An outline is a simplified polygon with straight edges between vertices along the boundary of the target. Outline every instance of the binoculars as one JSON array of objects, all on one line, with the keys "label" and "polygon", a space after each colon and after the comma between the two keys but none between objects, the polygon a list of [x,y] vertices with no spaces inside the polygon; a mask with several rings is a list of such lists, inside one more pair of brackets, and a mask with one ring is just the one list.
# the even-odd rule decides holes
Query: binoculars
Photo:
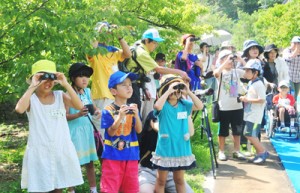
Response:
[{"label": "binoculars", "polygon": [[181,83],[179,84],[174,86],[173,89],[178,90],[183,90],[185,87],[185,85]]},{"label": "binoculars", "polygon": [[56,80],[57,78],[55,74],[51,73],[45,73],[40,77],[40,81],[49,79],[52,80]]}]

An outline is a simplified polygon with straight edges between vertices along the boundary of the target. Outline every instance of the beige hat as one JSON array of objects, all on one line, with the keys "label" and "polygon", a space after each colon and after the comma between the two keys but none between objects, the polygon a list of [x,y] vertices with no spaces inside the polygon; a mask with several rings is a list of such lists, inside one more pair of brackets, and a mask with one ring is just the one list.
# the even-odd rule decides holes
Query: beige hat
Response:
[{"label": "beige hat", "polygon": [[161,97],[165,91],[164,91],[166,87],[167,86],[174,82],[179,82],[184,83],[184,82],[181,77],[170,74],[166,75],[165,75],[161,78],[160,83],[160,88],[158,88],[158,97]]}]

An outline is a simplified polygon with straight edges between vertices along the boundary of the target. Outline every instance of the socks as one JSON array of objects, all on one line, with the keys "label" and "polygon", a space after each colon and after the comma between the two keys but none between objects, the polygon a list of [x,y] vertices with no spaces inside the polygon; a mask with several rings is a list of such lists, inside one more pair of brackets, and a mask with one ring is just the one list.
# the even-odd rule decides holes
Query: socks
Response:
[{"label": "socks", "polygon": [[97,191],[96,187],[90,187],[91,192],[97,192]]}]

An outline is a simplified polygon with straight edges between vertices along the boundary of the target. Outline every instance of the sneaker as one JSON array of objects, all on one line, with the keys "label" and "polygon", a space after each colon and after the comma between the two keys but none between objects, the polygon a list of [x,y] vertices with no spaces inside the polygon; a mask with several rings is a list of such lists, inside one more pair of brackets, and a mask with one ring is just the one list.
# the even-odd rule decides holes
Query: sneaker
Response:
[{"label": "sneaker", "polygon": [[241,160],[245,160],[246,159],[245,155],[238,151],[233,153],[233,158],[235,158]]},{"label": "sneaker", "polygon": [[251,155],[251,151],[250,153],[248,150],[247,144],[241,144],[240,151],[245,157],[251,157],[252,153]]},{"label": "sneaker", "polygon": [[297,131],[293,126],[291,129],[291,133],[297,133]]},{"label": "sneaker", "polygon": [[218,155],[218,159],[221,161],[226,161],[227,159],[226,154],[225,156],[224,152],[219,151]]},{"label": "sneaker", "polygon": [[269,154],[266,150],[264,153],[259,154],[253,159],[253,163],[256,164],[260,164],[264,163],[269,156]]},{"label": "sneaker", "polygon": [[286,127],[280,127],[279,130],[281,132],[287,132],[288,130],[288,128]]}]

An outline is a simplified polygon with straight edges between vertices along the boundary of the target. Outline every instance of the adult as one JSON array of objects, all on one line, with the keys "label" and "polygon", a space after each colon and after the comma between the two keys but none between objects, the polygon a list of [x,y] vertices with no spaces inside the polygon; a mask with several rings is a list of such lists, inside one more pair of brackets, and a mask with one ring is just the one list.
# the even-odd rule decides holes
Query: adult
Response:
[{"label": "adult", "polygon": [[220,52],[221,51],[226,49],[227,50],[233,51],[231,52],[234,53],[236,52],[236,47],[229,41],[225,41],[223,42],[222,43],[220,48]]},{"label": "adult", "polygon": [[[114,72],[118,70],[117,65],[118,61],[122,61],[127,58],[131,58],[131,52],[129,47],[125,40],[121,37],[118,37],[118,39],[122,49],[121,50],[112,46],[107,45],[111,42],[105,42],[102,40],[95,40],[92,44],[94,48],[100,47],[107,50],[106,54],[99,54],[91,56],[87,56],[87,60],[94,72],[92,76],[92,83],[91,88],[92,98],[94,103],[98,108],[102,110],[105,106],[113,102],[114,98],[108,88],[108,82],[110,75]],[[110,24],[106,22],[99,22],[95,30],[99,33],[104,33],[107,35],[112,37],[112,33],[105,29],[110,27]],[[93,116],[93,121],[95,125],[100,131],[103,137],[104,131],[100,128],[99,119],[95,120]]]},{"label": "adult", "polygon": [[188,75],[191,80],[190,85],[190,89],[193,91],[201,88],[201,81],[200,77],[202,72],[203,74],[203,69],[202,62],[201,62],[196,54],[192,54],[193,47],[194,45],[194,41],[192,41],[192,38],[195,38],[195,35],[191,34],[184,34],[181,39],[181,43],[184,48],[182,51],[178,52],[176,57],[175,64],[175,68],[188,73]]},{"label": "adult", "polygon": [[265,65],[263,67],[263,77],[269,82],[276,84],[276,85],[283,80],[285,80],[289,81],[288,68],[288,67],[285,61],[280,57],[279,56],[279,51],[276,45],[272,44],[268,45],[267,45],[264,50],[264,61]]},{"label": "adult", "polygon": [[[157,73],[153,71],[150,71],[147,75],[147,77],[152,81],[144,83],[146,88],[147,88],[150,95],[149,98],[145,98],[145,95],[142,101],[141,111],[142,121],[144,125],[146,118],[149,113],[149,112],[153,110],[154,101],[156,100],[156,91],[158,87],[159,83],[157,84],[159,77],[160,79],[160,74]],[[157,53],[159,54],[156,54],[155,61],[159,66],[164,66],[166,62],[165,58],[165,54],[161,53]]]},{"label": "adult", "polygon": [[[146,96],[149,98],[150,94],[145,86],[145,83],[150,80],[148,79],[145,80],[146,74],[150,72],[150,71],[154,71],[160,74],[175,74],[179,75],[186,80],[190,80],[186,72],[180,70],[159,66],[155,61],[149,54],[154,51],[157,47],[159,42],[163,42],[165,40],[160,37],[159,32],[155,29],[148,29],[143,33],[142,37],[141,44],[136,47],[136,62],[131,57],[127,63],[127,67],[130,72],[134,72],[138,74],[140,78],[136,82],[132,84],[133,89],[133,93],[132,97],[128,101],[128,103],[137,103],[140,110],[141,106],[140,89],[142,89]],[[139,64],[135,63],[138,62]]]},{"label": "adult", "polygon": [[300,68],[300,36],[294,36],[291,41],[291,46],[283,51],[283,57],[285,60],[289,68],[289,71],[290,83],[295,92],[294,91],[294,96],[297,100],[297,96],[300,95],[299,90],[300,92],[300,74],[299,76]]},{"label": "adult", "polygon": [[[152,154],[155,150],[158,136],[158,131],[159,129],[157,117],[154,116],[153,111],[151,111],[148,115],[142,131],[140,141],[139,140],[140,146],[140,154],[139,177],[140,193],[154,193],[156,179],[157,177],[157,169],[154,169],[151,161],[149,160],[152,158]],[[175,184],[173,177],[173,172],[169,172],[166,182],[165,191],[169,193],[176,193],[176,189]],[[191,193],[193,192],[190,186],[185,182],[186,192]]]},{"label": "adult", "polygon": [[219,151],[218,156],[219,160],[223,161],[227,160],[225,153],[225,139],[229,134],[229,125],[231,125],[234,145],[233,157],[239,159],[245,159],[245,157],[240,151],[240,139],[242,134],[243,120],[243,106],[241,102],[237,100],[240,94],[244,93],[240,79],[245,74],[244,70],[235,68],[234,64],[235,60],[242,61],[242,58],[239,56],[235,59],[231,50],[222,50],[219,55],[218,59],[220,63],[220,67],[214,70],[214,76],[217,78],[219,87],[219,101],[218,101],[220,108],[220,119],[218,136],[219,146]]}]

